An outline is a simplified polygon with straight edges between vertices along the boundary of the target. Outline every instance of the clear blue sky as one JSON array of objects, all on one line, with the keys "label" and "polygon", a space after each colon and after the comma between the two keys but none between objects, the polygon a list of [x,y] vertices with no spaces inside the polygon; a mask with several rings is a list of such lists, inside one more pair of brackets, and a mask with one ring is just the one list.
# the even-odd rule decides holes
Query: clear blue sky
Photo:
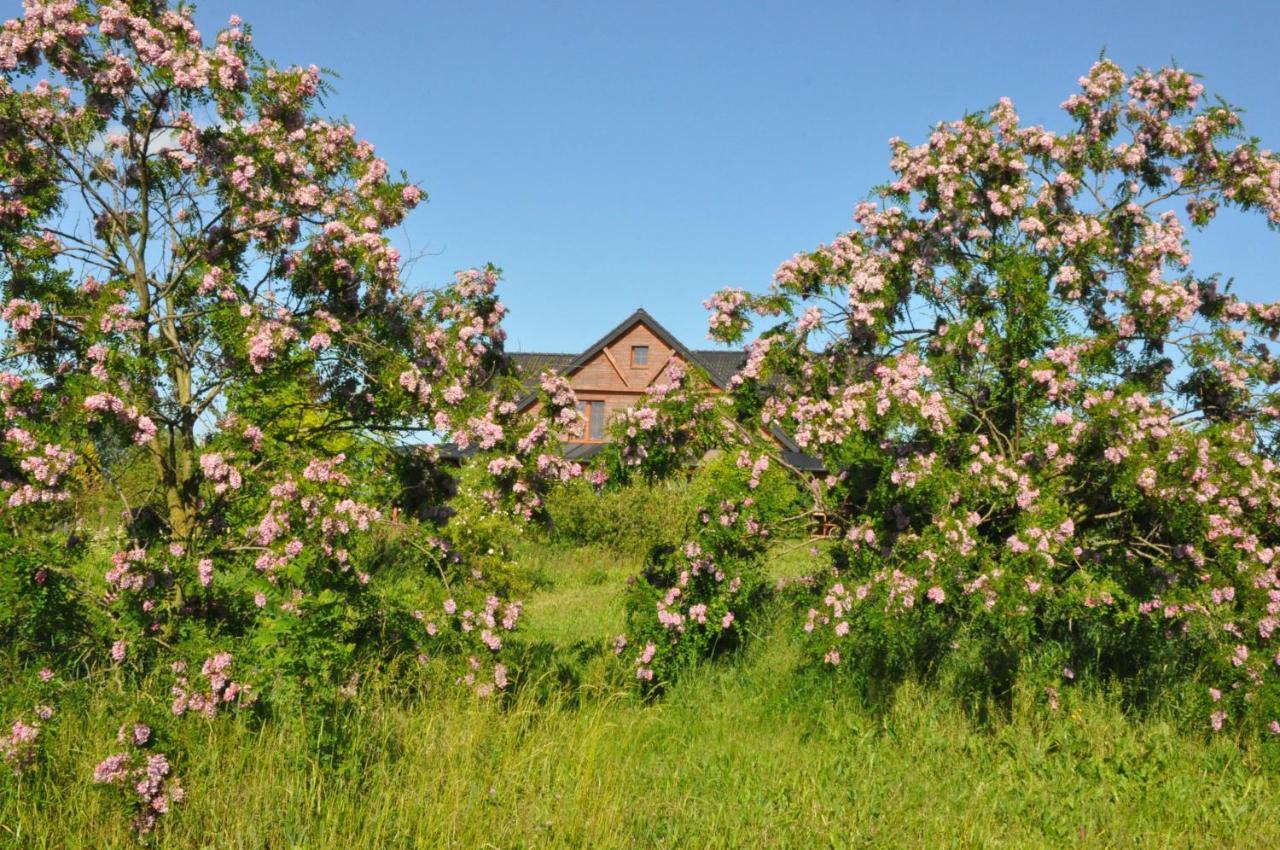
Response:
[{"label": "clear blue sky", "polygon": [[[393,167],[406,169],[431,195],[402,235],[414,252],[430,252],[413,268],[412,281],[438,285],[458,269],[491,261],[504,268],[512,349],[579,351],[637,306],[643,306],[692,347],[707,346],[702,298],[726,284],[761,290],[779,262],[848,228],[854,204],[887,175],[887,140],[894,134],[918,142],[932,124],[1011,96],[1026,120],[1065,130],[1059,105],[1103,48],[1126,69],[1177,62],[1205,75],[1207,86],[1246,109],[1246,129],[1280,150],[1280,2],[1048,3],[906,2],[520,2],[372,0],[201,0],[199,19],[208,37],[234,11],[254,25],[257,47],[282,63],[319,64],[341,74],[329,111],[349,117]],[[1242,294],[1268,300],[1280,298],[1280,236],[1251,221],[1193,244],[1197,270],[1235,274]]]}]

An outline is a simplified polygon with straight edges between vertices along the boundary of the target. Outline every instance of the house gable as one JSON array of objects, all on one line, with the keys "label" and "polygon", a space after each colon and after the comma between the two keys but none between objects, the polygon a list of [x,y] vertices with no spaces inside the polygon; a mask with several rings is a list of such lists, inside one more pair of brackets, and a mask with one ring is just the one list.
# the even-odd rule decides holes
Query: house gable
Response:
[{"label": "house gable", "polygon": [[[732,378],[747,362],[746,351],[702,350],[695,351],[687,348],[643,309],[638,309],[580,354],[533,352],[512,352],[508,355],[527,392],[518,402],[520,409],[536,408],[539,403],[537,391],[541,374],[551,372],[567,378],[581,404],[594,406],[598,404],[605,423],[642,401],[648,391],[673,361],[697,366],[704,370],[715,388],[722,391],[728,388]],[[775,425],[769,432],[781,449],[784,462],[807,471],[822,472],[822,463],[802,453],[801,446]],[[565,457],[584,461],[600,450],[601,442],[588,439],[569,441],[564,446]],[[646,348],[646,362],[638,364],[632,356],[635,347]],[[587,407],[588,420],[598,413],[593,407]]]},{"label": "house gable", "polygon": [[[643,393],[655,380],[672,360],[685,359],[643,320],[636,322],[600,348],[594,355],[575,369],[567,369],[565,374],[576,391],[601,390],[615,392]],[[645,361],[642,365],[635,362],[638,347],[645,352]]]},{"label": "house gable", "polygon": [[[699,357],[688,349],[643,309],[639,309],[577,356],[544,353],[511,355],[529,392],[519,403],[523,409],[535,404],[537,380],[542,371],[549,370],[566,377],[580,398],[586,398],[583,393],[592,393],[605,400],[609,416],[634,404],[674,359],[689,364],[704,365]],[[727,370],[718,361],[715,368],[706,368],[713,384],[723,390],[727,385]],[[638,346],[647,348],[647,363],[633,366],[632,349]],[[728,355],[742,362],[746,354],[731,352],[710,352],[716,355]]]}]

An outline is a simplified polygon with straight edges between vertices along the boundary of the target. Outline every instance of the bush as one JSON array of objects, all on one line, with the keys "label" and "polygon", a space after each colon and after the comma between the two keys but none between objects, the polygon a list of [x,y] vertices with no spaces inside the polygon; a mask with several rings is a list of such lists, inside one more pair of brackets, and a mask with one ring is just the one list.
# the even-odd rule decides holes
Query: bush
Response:
[{"label": "bush", "polygon": [[712,459],[700,470],[686,492],[685,542],[678,545],[662,544],[651,548],[642,573],[632,581],[627,600],[627,635],[619,637],[616,652],[630,663],[643,690],[658,690],[691,665],[739,647],[749,623],[757,617],[769,596],[762,562],[772,538],[768,524],[782,519],[795,508],[799,492],[784,475],[753,468],[753,463],[723,455]]},{"label": "bush", "polygon": [[1017,679],[1038,680],[1047,696],[1084,673],[1119,682],[1136,702],[1170,689],[1200,694],[1196,724],[1216,732],[1233,725],[1280,736],[1280,539],[1276,523],[1280,497],[1280,303],[1250,302],[1233,293],[1228,276],[1192,267],[1191,233],[1209,226],[1220,209],[1254,214],[1280,226],[1280,158],[1243,134],[1239,114],[1182,68],[1125,72],[1103,58],[1062,105],[1071,121],[1063,133],[1023,124],[1010,100],[937,127],[920,145],[893,139],[890,180],[857,206],[851,231],[781,264],[767,293],[726,290],[710,299],[712,333],[725,342],[740,342],[753,320],[768,323],[734,382],[739,408],[759,411],[758,424],[785,428],[832,472],[818,495],[842,533],[831,565],[835,573],[805,619],[817,656],[867,682],[899,680],[911,671],[944,676],[972,699],[1007,701]]},{"label": "bush", "polygon": [[47,536],[20,539],[7,534],[0,534],[0,643],[26,662],[39,658],[56,658],[69,651],[85,637],[87,620],[76,593],[74,578],[67,570],[69,563],[80,557],[83,543],[73,535]]},{"label": "bush", "polygon": [[744,465],[741,455],[714,451],[686,477],[653,483],[636,480],[596,488],[581,478],[554,491],[547,498],[552,540],[580,545],[601,545],[632,554],[644,555],[657,546],[674,546],[683,543],[724,498],[749,498],[755,521],[769,530],[766,538],[794,534],[804,527],[803,495],[796,483],[777,466],[766,470],[751,487],[750,460]]},{"label": "bush", "polygon": [[642,555],[655,545],[674,545],[681,540],[689,514],[689,484],[678,481],[651,484],[639,482],[599,489],[582,480],[577,480],[551,493],[546,501],[551,519],[550,536],[554,541],[582,545],[603,545],[623,552]]},{"label": "bush", "polygon": [[456,494],[448,503],[448,517],[439,525],[439,537],[447,542],[440,562],[441,574],[451,580],[466,580],[504,592],[528,590],[510,568],[514,547],[537,529],[520,516],[493,504],[487,497],[485,472],[480,461],[463,464],[457,475]]},{"label": "bush", "polygon": [[744,630],[768,596],[759,558],[717,557],[692,541],[681,547],[661,546],[651,550],[641,575],[632,580],[627,597],[627,635],[620,636],[614,650],[633,665],[635,677],[645,691],[660,690],[691,665],[737,648],[743,640]]},{"label": "bush", "polygon": [[[777,465],[761,463],[760,458],[744,449],[736,453],[721,452],[706,460],[689,483],[687,502],[694,509],[701,536],[711,535],[718,538],[709,545],[718,551],[762,552],[768,541],[805,532],[808,519],[802,491],[795,480]],[[740,501],[750,514],[744,526],[751,533],[743,535],[736,524],[712,526],[711,519],[720,515],[722,506],[727,501]]]}]

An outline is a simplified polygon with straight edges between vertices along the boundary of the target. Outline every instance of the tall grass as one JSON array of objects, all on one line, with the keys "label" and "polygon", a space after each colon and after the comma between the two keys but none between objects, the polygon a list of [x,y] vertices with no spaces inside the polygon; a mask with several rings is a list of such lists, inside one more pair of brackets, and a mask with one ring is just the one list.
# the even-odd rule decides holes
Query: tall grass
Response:
[{"label": "tall grass", "polygon": [[[1261,847],[1280,839],[1280,785],[1267,748],[1188,732],[1157,716],[1128,718],[1106,694],[1065,694],[1062,712],[1047,715],[1030,694],[1016,700],[1013,716],[981,729],[955,704],[915,685],[904,686],[884,712],[871,712],[832,679],[805,671],[785,617],[777,619],[738,659],[694,671],[674,685],[662,701],[647,703],[587,670],[577,693],[528,687],[506,707],[441,683],[407,694],[371,680],[338,729],[320,730],[299,719],[276,717],[257,727],[237,720],[185,723],[174,749],[190,754],[177,765],[190,795],[155,836],[158,846],[178,848],[623,847]],[[44,767],[18,781],[0,781],[0,845],[27,848],[120,848],[134,846],[126,819],[90,781],[94,762],[113,749],[116,715],[109,694],[66,706]],[[526,553],[549,586],[529,604],[530,639],[564,646],[606,642],[617,626],[615,610],[595,597],[597,587],[615,593],[629,565],[601,551],[550,550]]]}]

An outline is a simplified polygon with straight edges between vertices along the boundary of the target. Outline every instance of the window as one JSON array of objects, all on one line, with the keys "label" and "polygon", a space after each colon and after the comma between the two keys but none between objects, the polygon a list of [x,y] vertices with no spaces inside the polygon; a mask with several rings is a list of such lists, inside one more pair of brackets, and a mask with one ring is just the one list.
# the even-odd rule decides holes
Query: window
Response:
[{"label": "window", "polygon": [[594,442],[604,441],[604,402],[596,399],[591,401],[579,401],[576,406],[586,421],[584,440]]},{"label": "window", "polygon": [[631,347],[631,364],[632,368],[648,366],[648,361],[649,347],[644,345],[636,345]]}]

